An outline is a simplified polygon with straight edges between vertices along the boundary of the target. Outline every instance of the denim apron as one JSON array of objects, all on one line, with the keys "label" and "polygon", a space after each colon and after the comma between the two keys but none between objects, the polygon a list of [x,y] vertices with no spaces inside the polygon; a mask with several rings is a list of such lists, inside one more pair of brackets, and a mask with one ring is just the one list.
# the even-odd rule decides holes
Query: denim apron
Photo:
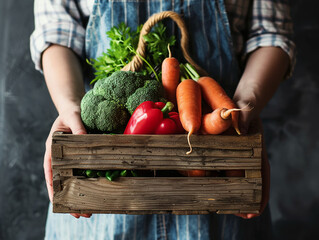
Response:
[{"label": "denim apron", "polygon": [[[174,11],[182,15],[185,21],[189,34],[190,55],[195,61],[198,64],[208,72],[210,76],[217,80],[231,96],[236,88],[239,78],[238,64],[233,49],[231,34],[223,0],[212,0],[208,1],[202,0],[102,0],[95,0],[93,11],[87,26],[86,47],[86,54],[88,58],[96,58],[109,48],[109,40],[106,36],[106,32],[113,26],[117,26],[120,22],[125,22],[131,29],[135,30],[137,26],[144,23],[152,14],[164,11]],[[168,34],[174,34],[179,40],[177,25],[169,19],[164,21],[168,29]],[[181,56],[180,52],[177,57]]]},{"label": "denim apron", "polygon": [[[153,13],[169,10],[182,14],[189,32],[190,42],[190,47],[189,51],[193,59],[223,86],[231,96],[234,91],[239,79],[238,64],[234,56],[230,30],[223,0],[174,0],[170,1],[166,0],[95,0],[93,11],[87,26],[86,49],[87,58],[95,58],[101,55],[109,46],[109,41],[106,36],[106,32],[123,21],[134,30],[137,25],[143,24]],[[270,239],[270,225],[269,208],[261,216],[248,221],[232,215],[219,215],[215,214],[203,215],[173,215],[169,214],[141,215],[101,214],[93,214],[90,219],[81,218],[77,219],[68,214],[53,214],[50,204],[46,228],[46,240],[111,240],[115,239],[128,240],[157,240],[161,239],[182,240],[234,239],[257,240]],[[166,21],[167,27],[171,34],[177,34],[178,30],[173,21]]]}]

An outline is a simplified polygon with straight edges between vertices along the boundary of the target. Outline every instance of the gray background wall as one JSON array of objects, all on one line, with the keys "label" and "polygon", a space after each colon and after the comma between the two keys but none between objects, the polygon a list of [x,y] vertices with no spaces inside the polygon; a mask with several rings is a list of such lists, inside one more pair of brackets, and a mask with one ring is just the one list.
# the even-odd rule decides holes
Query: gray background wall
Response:
[{"label": "gray background wall", "polygon": [[[35,240],[43,238],[48,199],[45,186],[42,165],[45,140],[53,121],[57,115],[49,96],[41,74],[35,71],[29,52],[29,37],[33,29],[33,0],[20,0],[12,1],[0,0],[0,240],[22,240],[26,239]],[[317,11],[319,7],[319,1],[303,0],[292,0],[292,14],[295,24],[295,41],[298,47],[298,55],[296,69],[293,77],[283,83],[276,94],[262,114],[272,170],[272,183],[270,203],[274,229],[277,239],[303,240],[312,239],[319,234],[319,229],[317,225],[319,221],[319,131],[316,125],[319,121],[318,105],[319,101],[318,61],[319,51],[319,15]]]}]

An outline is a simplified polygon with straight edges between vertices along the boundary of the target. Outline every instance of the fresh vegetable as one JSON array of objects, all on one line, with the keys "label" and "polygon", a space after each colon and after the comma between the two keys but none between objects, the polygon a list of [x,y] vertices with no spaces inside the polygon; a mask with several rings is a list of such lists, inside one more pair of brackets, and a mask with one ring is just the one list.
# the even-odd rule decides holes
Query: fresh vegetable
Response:
[{"label": "fresh vegetable", "polygon": [[115,132],[120,130],[125,127],[126,124],[129,119],[129,115],[127,111],[123,106],[116,102],[111,100],[106,100],[103,96],[99,95],[95,95],[93,90],[89,90],[84,96],[81,102],[81,118],[87,130],[93,132],[99,131],[102,132]]},{"label": "fresh vegetable", "polygon": [[112,181],[117,178],[119,177],[121,172],[118,170],[114,170],[116,171],[106,171],[105,177],[110,181]]},{"label": "fresh vegetable", "polygon": [[163,96],[164,96],[163,89],[161,83],[155,80],[147,80],[142,87],[138,88],[133,94],[129,96],[126,102],[126,107],[131,115],[132,113],[133,115],[134,110],[142,103],[146,101],[154,101],[152,102],[164,101]]},{"label": "fresh vegetable", "polygon": [[184,130],[180,122],[178,117],[178,113],[169,112],[173,109],[174,105],[170,102],[165,103],[159,102],[146,101],[139,105],[134,112],[131,117],[125,129],[124,134],[168,134],[183,133]]},{"label": "fresh vegetable", "polygon": [[92,132],[113,132],[120,133],[124,130],[126,125],[129,120],[130,116],[138,105],[145,101],[160,101],[163,96],[163,90],[161,84],[155,80],[148,80],[141,74],[133,72],[117,71],[107,78],[99,80],[94,86],[92,90],[88,91],[83,98],[81,102],[81,117],[86,129]]},{"label": "fresh vegetable", "polygon": [[227,130],[230,126],[231,126],[232,122],[231,114],[236,111],[241,111],[241,109],[234,109],[218,108],[213,111],[213,112],[205,114],[202,117],[202,123],[200,131],[203,134],[220,134]]},{"label": "fresh vegetable", "polygon": [[181,63],[180,66],[180,77],[181,81],[185,80],[186,79],[191,79],[196,81],[201,77],[197,72],[195,68],[189,63],[184,63],[186,64]]},{"label": "fresh vegetable", "polygon": [[190,136],[195,133],[200,129],[202,112],[201,106],[202,102],[201,91],[200,85],[196,81],[189,79],[182,81],[178,86],[176,91],[176,95],[179,113],[181,122],[184,128],[188,133],[187,138],[190,149],[186,154],[190,154],[192,151],[192,147],[190,141]]},{"label": "fresh vegetable", "polygon": [[[236,104],[233,101],[226,93],[223,88],[219,85],[219,83],[212,78],[210,77],[204,76],[206,77],[200,77],[197,81],[201,88],[202,93],[203,97],[208,104],[210,105],[213,110],[219,108],[225,108],[230,109],[237,108]],[[239,129],[238,126],[238,121],[239,113],[237,112],[233,112],[231,113],[232,117],[232,124],[236,131],[239,135],[241,134]]]},{"label": "fresh vegetable", "polygon": [[87,177],[92,178],[93,178],[97,177],[97,171],[93,170],[86,170],[85,173]]},{"label": "fresh vegetable", "polygon": [[104,79],[99,80],[94,86],[93,90],[95,95],[103,96],[107,100],[114,101],[124,106],[127,100],[138,88],[143,87],[146,81],[146,77],[139,73],[128,71],[116,71],[110,76]]},{"label": "fresh vegetable", "polygon": [[[112,27],[107,33],[106,31],[107,36],[110,40],[110,45],[106,52],[105,52],[100,56],[95,59],[86,60],[93,68],[95,71],[95,78],[90,82],[93,83],[101,79],[104,79],[109,76],[114,72],[121,70],[136,54],[133,50],[137,48],[137,46],[142,25],[137,27],[136,31],[132,31],[126,24],[122,23],[117,26]],[[151,32],[144,36],[143,37],[147,44],[146,49],[146,59],[150,64],[152,66],[160,65],[164,59],[168,54],[167,49],[167,45],[175,45],[176,40],[174,36],[168,36],[166,33],[166,28],[163,23],[159,23],[154,26]],[[148,65],[144,65],[141,71],[144,75],[149,75],[152,71]]]},{"label": "fresh vegetable", "polygon": [[176,58],[172,57],[171,52],[169,47],[168,45],[169,57],[165,58],[162,64],[162,83],[164,90],[164,95],[167,100],[171,102],[176,106],[177,106],[176,97],[176,91],[177,87],[180,82],[180,71],[179,62]]}]

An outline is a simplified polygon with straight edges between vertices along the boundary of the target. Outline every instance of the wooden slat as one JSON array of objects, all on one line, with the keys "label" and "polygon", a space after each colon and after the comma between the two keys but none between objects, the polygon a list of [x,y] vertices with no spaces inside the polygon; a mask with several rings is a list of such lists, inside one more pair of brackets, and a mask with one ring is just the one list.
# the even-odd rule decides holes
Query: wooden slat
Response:
[{"label": "wooden slat", "polygon": [[260,179],[251,179],[235,178],[231,179],[223,178],[162,178],[158,179],[154,178],[120,178],[118,181],[110,182],[103,178],[95,180],[85,179],[77,179],[73,177],[68,179],[64,182],[62,191],[54,194],[54,200],[55,212],[102,212],[127,211],[205,211],[209,212],[221,209],[240,209],[244,206],[248,208],[252,209],[251,204],[258,206],[260,202],[255,202],[255,191],[261,191],[261,183]]},{"label": "wooden slat", "polygon": [[216,159],[207,161],[203,161],[199,159],[196,161],[184,161],[177,159],[156,159],[152,158],[144,159],[130,159],[128,158],[122,159],[120,155],[117,159],[116,156],[109,158],[109,156],[106,156],[101,159],[77,159],[73,160],[69,159],[64,160],[54,160],[52,164],[53,168],[58,169],[69,169],[71,168],[103,170],[112,169],[142,169],[151,170],[155,169],[160,170],[171,170],[194,169],[219,170],[244,169],[253,169],[258,170],[261,168],[261,164],[260,159]]},{"label": "wooden slat", "polygon": [[63,147],[63,157],[66,158],[69,156],[94,155],[94,156],[103,155],[120,155],[143,156],[173,156],[179,157],[185,159],[191,159],[201,157],[252,157],[254,156],[259,157],[258,155],[254,155],[253,148],[241,149],[225,149],[203,148],[193,148],[192,154],[188,155],[186,153],[190,148],[176,148],[174,145],[169,148],[153,147],[138,147],[116,146],[91,146],[81,147],[76,145],[64,144]]},{"label": "wooden slat", "polygon": [[255,149],[254,147],[252,152],[254,153],[252,155],[255,157],[262,157],[262,148],[260,147],[257,148],[256,146]]},{"label": "wooden slat", "polygon": [[[141,147],[146,148],[153,147],[170,148],[173,146],[176,148],[183,148],[188,149],[188,143],[187,145],[186,135],[136,135],[124,135],[120,134],[116,135],[98,134],[75,135],[69,134],[54,134],[53,137],[55,143],[71,146],[72,144],[78,147],[98,147],[100,146],[105,147],[109,146],[136,147]],[[254,135],[240,136],[218,135],[193,135],[191,139],[192,145],[195,148],[237,149],[244,149],[256,147],[261,147],[261,134],[256,134]]]},{"label": "wooden slat", "polygon": [[261,178],[261,171],[259,170],[245,170],[245,177],[248,178]]},{"label": "wooden slat", "polygon": [[57,158],[61,158],[63,157],[62,146],[61,144],[58,144],[54,142],[53,143],[51,147],[51,155]]}]

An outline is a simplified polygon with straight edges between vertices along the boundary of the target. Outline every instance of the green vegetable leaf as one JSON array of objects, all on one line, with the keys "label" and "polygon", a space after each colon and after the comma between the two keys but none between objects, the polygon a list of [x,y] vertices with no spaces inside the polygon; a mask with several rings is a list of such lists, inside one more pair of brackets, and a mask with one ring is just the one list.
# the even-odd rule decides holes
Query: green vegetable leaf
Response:
[{"label": "green vegetable leaf", "polygon": [[[136,53],[135,49],[137,48],[140,33],[143,26],[140,24],[134,32],[124,23],[122,23],[117,26],[112,27],[106,34],[110,41],[110,47],[103,52],[103,54],[95,59],[87,60],[87,63],[91,65],[95,71],[95,77],[91,82],[91,83],[109,76],[114,72],[120,70],[133,59]],[[166,28],[162,22],[156,24],[151,32],[143,37],[147,44],[145,61],[149,63],[144,65],[140,72],[146,75],[150,75],[154,70],[155,67],[161,65],[162,62],[168,55],[167,45],[174,46],[176,41],[175,36],[167,36],[166,32]]]}]

